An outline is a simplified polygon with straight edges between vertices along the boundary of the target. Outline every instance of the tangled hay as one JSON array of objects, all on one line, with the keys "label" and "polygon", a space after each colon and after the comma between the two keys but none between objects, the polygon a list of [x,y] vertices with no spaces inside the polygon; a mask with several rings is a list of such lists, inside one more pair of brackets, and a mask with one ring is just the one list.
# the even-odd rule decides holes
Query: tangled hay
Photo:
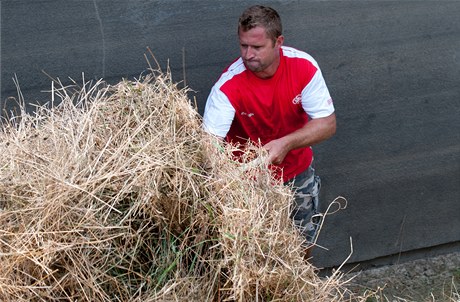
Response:
[{"label": "tangled hay", "polygon": [[255,167],[231,160],[232,146],[222,147],[211,137],[202,131],[200,118],[190,103],[185,89],[180,89],[173,83],[169,74],[154,72],[133,81],[124,80],[114,86],[106,86],[102,81],[92,85],[85,83],[77,89],[63,88],[53,92],[62,99],[60,104],[51,108],[40,106],[33,115],[23,112],[20,116],[3,122],[0,137],[0,282],[0,301],[338,301],[343,299],[344,291],[339,278],[319,279],[314,267],[303,260],[302,242],[288,217],[288,206],[292,198],[290,190],[274,180],[266,167]]}]

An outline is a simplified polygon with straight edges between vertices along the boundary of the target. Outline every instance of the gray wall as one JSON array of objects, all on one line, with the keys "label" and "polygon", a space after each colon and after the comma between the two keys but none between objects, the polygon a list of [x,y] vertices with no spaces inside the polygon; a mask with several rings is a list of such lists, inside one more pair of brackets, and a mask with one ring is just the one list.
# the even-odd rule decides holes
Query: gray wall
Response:
[{"label": "gray wall", "polygon": [[[348,256],[352,236],[354,251],[349,262],[377,261],[387,255],[390,262],[412,251],[445,251],[444,247],[459,249],[460,234],[460,1],[261,1],[278,9],[284,22],[285,44],[307,51],[317,59],[328,83],[337,110],[338,130],[334,138],[316,147],[316,167],[323,180],[322,199],[324,209],[336,196],[344,196],[348,201],[348,208],[328,217],[318,242],[328,250],[315,249],[314,264],[327,267],[339,265]],[[16,94],[12,77],[16,74],[26,100],[43,102],[49,100],[49,95],[40,91],[50,88],[50,80],[41,70],[66,82],[67,76],[79,80],[83,71],[86,79],[104,78],[109,82],[117,82],[123,77],[135,77],[147,69],[145,57],[146,47],[150,47],[163,68],[169,63],[175,81],[187,80],[202,113],[208,92],[220,73],[238,54],[236,35],[236,20],[243,9],[255,1],[204,1],[176,0],[154,1],[87,0],[77,1],[42,0],[38,1],[1,0],[1,108],[12,105],[5,99]]]}]

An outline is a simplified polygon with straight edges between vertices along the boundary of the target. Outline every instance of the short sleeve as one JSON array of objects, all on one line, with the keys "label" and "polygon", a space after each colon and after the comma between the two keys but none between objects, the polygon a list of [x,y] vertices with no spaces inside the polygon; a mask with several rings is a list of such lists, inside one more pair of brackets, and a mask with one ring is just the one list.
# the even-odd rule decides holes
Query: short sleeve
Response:
[{"label": "short sleeve", "polygon": [[302,91],[302,106],[305,111],[311,119],[326,117],[334,113],[335,109],[334,110],[333,102],[320,69],[317,69],[315,74],[309,83]]},{"label": "short sleeve", "polygon": [[207,100],[203,117],[203,126],[204,130],[212,134],[224,138],[227,134],[233,121],[235,114],[235,109],[231,104],[228,98],[218,87],[219,86],[214,86]]}]

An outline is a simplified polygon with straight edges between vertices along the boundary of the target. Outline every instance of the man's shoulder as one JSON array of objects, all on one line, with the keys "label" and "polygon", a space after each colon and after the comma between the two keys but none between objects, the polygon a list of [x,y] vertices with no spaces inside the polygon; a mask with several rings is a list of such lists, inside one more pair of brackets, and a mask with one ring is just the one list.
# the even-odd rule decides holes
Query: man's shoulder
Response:
[{"label": "man's shoulder", "polygon": [[236,75],[238,75],[246,71],[246,68],[241,57],[232,62],[223,72],[221,76],[221,78],[227,79],[227,80],[232,78]]},{"label": "man's shoulder", "polygon": [[311,55],[304,51],[297,49],[293,47],[286,46],[282,46],[283,55],[287,58],[295,59],[304,60],[316,66],[317,68],[317,63],[316,61]]},{"label": "man's shoulder", "polygon": [[217,82],[215,84],[216,88],[221,89],[223,85],[233,87],[234,85],[238,86],[238,80],[242,74],[246,71],[246,68],[241,58],[240,58],[238,59],[237,59],[226,68],[224,70]]}]

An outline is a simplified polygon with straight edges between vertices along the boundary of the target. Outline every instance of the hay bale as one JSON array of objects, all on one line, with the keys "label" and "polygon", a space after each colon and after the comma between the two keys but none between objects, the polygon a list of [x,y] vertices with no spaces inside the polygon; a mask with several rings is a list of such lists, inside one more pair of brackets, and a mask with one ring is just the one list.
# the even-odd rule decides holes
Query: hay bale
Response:
[{"label": "hay bale", "polygon": [[288,188],[275,181],[265,166],[246,167],[244,162],[231,161],[232,146],[222,147],[211,137],[202,131],[200,118],[188,100],[186,89],[180,89],[173,83],[169,74],[154,72],[133,81],[124,80],[113,86],[106,86],[102,81],[92,85],[85,83],[76,89],[62,88],[55,92],[63,101],[53,108],[39,107],[34,115],[25,114],[3,122],[0,137],[0,272],[0,301],[250,301],[339,301],[344,293],[340,279],[323,280],[317,277],[315,267],[303,261],[302,242],[288,217],[288,209],[292,196]]}]

